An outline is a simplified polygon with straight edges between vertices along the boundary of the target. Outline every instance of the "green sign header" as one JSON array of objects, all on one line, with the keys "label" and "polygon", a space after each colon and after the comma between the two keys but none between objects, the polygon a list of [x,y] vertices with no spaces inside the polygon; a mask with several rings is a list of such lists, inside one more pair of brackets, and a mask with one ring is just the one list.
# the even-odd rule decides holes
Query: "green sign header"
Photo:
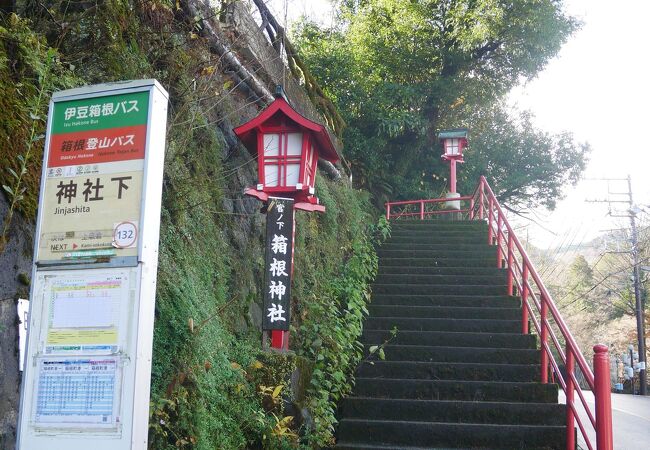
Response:
[{"label": "green sign header", "polygon": [[52,134],[56,134],[121,127],[147,124],[149,101],[149,91],[89,98],[78,100],[59,102],[54,103],[54,113],[52,127]]}]

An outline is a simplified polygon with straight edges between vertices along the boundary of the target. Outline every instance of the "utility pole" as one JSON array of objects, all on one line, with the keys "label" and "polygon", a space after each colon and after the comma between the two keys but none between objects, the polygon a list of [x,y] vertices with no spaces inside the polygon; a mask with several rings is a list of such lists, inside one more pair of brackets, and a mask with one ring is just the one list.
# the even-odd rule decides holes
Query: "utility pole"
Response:
[{"label": "utility pole", "polygon": [[633,276],[635,300],[635,307],[637,326],[638,348],[640,372],[639,370],[640,386],[640,394],[644,396],[647,394],[647,376],[645,364],[646,364],[645,331],[644,300],[642,297],[642,291],[639,262],[638,231],[636,225],[636,213],[634,208],[631,184],[631,178],[628,174],[627,183],[628,181],[629,205],[629,216],[631,229],[632,256],[634,265],[633,272]]},{"label": "utility pole", "polygon": [[646,349],[645,340],[645,324],[644,309],[643,288],[641,283],[638,240],[638,232],[636,224],[636,215],[638,211],[633,202],[633,196],[631,184],[631,177],[630,175],[625,179],[601,179],[607,181],[627,181],[628,192],[616,193],[609,192],[609,194],[621,195],[625,195],[629,198],[626,200],[588,200],[588,202],[601,203],[627,203],[628,207],[627,214],[615,215],[609,214],[613,217],[624,217],[629,218],[631,230],[630,242],[631,244],[631,253],[633,260],[633,284],[635,300],[635,311],[637,330],[639,365],[640,395],[647,395]]}]

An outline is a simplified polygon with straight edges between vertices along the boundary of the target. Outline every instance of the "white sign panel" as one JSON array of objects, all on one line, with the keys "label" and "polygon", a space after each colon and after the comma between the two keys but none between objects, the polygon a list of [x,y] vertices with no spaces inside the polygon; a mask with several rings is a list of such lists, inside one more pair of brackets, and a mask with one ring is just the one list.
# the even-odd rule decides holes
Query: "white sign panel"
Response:
[{"label": "white sign panel", "polygon": [[18,331],[19,329],[19,370],[22,372],[24,369],[24,364],[28,322],[29,306],[29,301],[25,299],[18,299],[17,308],[17,312],[19,320]]},{"label": "white sign panel", "polygon": [[147,450],[147,444],[155,295],[168,95],[154,79],[92,86],[55,93],[50,103],[36,233],[29,317],[17,443],[17,450]]}]

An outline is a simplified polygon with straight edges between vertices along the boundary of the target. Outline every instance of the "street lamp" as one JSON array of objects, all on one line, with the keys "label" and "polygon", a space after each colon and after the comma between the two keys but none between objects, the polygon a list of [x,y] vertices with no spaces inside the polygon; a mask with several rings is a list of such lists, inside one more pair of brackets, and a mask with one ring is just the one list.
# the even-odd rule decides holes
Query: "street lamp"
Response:
[{"label": "street lamp", "polygon": [[[452,199],[460,197],[456,190],[456,163],[464,163],[463,156],[463,151],[468,142],[468,130],[464,128],[443,130],[439,132],[438,137],[442,144],[443,148],[442,158],[450,162],[450,179],[449,192],[446,197]],[[447,203],[449,207],[456,209],[460,209],[460,201],[452,201]]]}]

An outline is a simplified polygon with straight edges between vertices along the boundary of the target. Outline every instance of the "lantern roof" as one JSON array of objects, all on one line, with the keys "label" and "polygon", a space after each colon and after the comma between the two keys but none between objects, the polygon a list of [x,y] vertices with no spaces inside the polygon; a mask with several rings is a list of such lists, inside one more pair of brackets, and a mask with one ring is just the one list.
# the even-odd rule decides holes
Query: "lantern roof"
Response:
[{"label": "lantern roof", "polygon": [[459,138],[463,139],[467,139],[468,135],[468,128],[457,128],[453,129],[442,130],[438,133],[438,137],[440,140],[447,139]]},{"label": "lantern roof", "polygon": [[251,153],[257,153],[257,135],[266,122],[277,123],[278,115],[283,115],[295,123],[300,127],[310,131],[316,140],[319,153],[319,157],[334,163],[339,160],[339,156],[325,127],[304,117],[292,108],[283,96],[279,96],[257,116],[251,120],[233,129],[233,131]]}]

